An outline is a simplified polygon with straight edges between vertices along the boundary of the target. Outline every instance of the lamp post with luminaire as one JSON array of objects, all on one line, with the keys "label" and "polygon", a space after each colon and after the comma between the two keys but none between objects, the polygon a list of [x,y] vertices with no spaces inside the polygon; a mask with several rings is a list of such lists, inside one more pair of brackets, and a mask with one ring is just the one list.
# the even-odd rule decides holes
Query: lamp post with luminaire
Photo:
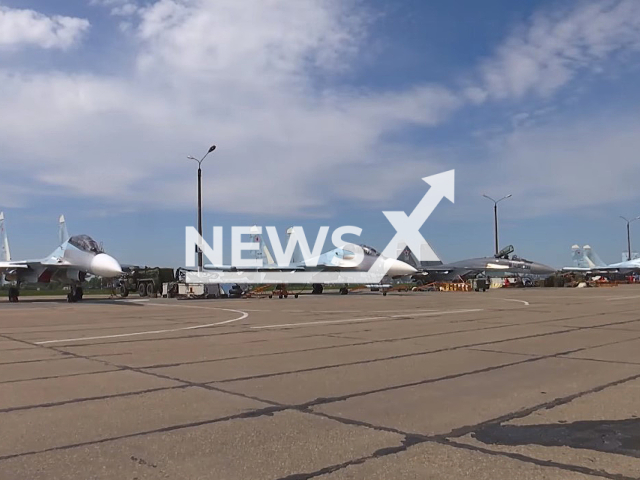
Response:
[{"label": "lamp post with luminaire", "polygon": [[634,218],[630,220],[623,216],[620,216],[621,220],[622,219],[626,222],[627,234],[628,251],[627,260],[631,260],[631,251],[630,232],[630,224],[635,221],[640,219],[640,216]]},{"label": "lamp post with luminaire", "polygon": [[[187,158],[195,161],[198,163],[198,226],[198,232],[201,239],[202,237],[202,182],[201,180],[202,176],[201,165],[205,158],[216,149],[216,145],[212,145],[202,158],[198,160],[198,159],[192,156],[188,156]],[[198,272],[202,272],[203,268],[203,253],[201,248],[198,248]]]},{"label": "lamp post with luminaire", "polygon": [[497,200],[484,194],[482,196],[494,202],[494,227],[495,249],[495,254],[497,255],[499,251],[498,230],[498,224],[497,207],[498,203],[513,196],[511,194],[507,195]]}]

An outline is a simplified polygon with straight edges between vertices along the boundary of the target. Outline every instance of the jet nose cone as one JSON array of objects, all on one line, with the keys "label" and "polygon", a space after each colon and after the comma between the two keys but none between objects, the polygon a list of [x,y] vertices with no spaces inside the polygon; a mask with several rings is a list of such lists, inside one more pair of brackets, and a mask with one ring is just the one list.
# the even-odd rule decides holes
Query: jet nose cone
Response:
[{"label": "jet nose cone", "polygon": [[415,268],[408,264],[402,261],[398,260],[391,259],[387,259],[385,262],[385,266],[388,276],[394,277],[398,277],[410,275],[417,272]]},{"label": "jet nose cone", "polygon": [[100,253],[93,258],[91,264],[91,269],[92,273],[98,276],[109,278],[116,277],[123,273],[120,265],[116,259],[106,254]]},{"label": "jet nose cone", "polygon": [[534,269],[536,274],[543,275],[550,275],[555,273],[556,269],[552,267],[542,264],[536,264]]}]

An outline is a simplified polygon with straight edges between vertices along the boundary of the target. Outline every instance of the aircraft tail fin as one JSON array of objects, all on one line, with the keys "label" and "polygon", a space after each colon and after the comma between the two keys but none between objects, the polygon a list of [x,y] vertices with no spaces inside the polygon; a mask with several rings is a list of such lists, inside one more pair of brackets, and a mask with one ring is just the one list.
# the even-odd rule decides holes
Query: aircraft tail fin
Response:
[{"label": "aircraft tail fin", "polygon": [[69,236],[68,232],[64,215],[59,216],[59,243],[62,244],[69,240]]},{"label": "aircraft tail fin", "polygon": [[398,253],[397,260],[404,262],[413,267],[419,269],[420,267],[418,259],[412,251],[410,247],[404,244],[400,243],[398,246]]},{"label": "aircraft tail fin", "polygon": [[264,256],[267,265],[273,265],[276,263],[275,262],[268,248],[264,243],[263,241],[262,248],[262,249]]},{"label": "aircraft tail fin", "polygon": [[267,246],[260,231],[257,226],[253,226],[250,231],[251,236],[254,243],[258,243],[258,249],[254,251],[255,258],[261,261],[263,266],[266,265],[272,265],[275,263],[272,256],[270,251]]},{"label": "aircraft tail fin", "polygon": [[428,243],[421,244],[421,254],[420,258],[427,259],[429,260],[420,260],[406,243],[402,242],[397,245],[397,260],[402,261],[419,270],[419,269],[430,266],[442,265],[443,263]]},{"label": "aircraft tail fin", "polygon": [[592,268],[593,265],[590,265],[587,257],[585,256],[584,251],[579,245],[574,245],[571,247],[572,253],[572,262],[574,267],[581,268]]},{"label": "aircraft tail fin", "polygon": [[606,264],[589,245],[585,245],[583,248],[584,252],[586,256],[593,265],[593,266],[598,267],[602,267],[606,266]]},{"label": "aircraft tail fin", "polygon": [[5,227],[4,213],[0,211],[0,241],[2,246],[3,260],[6,261],[11,261],[11,256],[10,252],[8,239]]},{"label": "aircraft tail fin", "polygon": [[300,247],[298,240],[295,236],[295,232],[294,227],[289,227],[287,230],[287,238],[290,242],[292,237],[296,238],[296,242],[292,257],[291,258],[291,263],[296,264],[303,263],[304,259]]}]

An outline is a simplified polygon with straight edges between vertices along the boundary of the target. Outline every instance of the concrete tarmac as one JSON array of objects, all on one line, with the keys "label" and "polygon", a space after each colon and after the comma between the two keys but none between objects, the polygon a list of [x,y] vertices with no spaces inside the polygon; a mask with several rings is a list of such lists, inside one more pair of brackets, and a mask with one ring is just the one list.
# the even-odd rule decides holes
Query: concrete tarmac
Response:
[{"label": "concrete tarmac", "polygon": [[323,295],[283,299],[184,301],[156,299],[87,300],[77,305],[50,299],[24,299],[17,305],[0,300],[0,480],[72,479],[252,479],[475,479],[640,479],[640,287],[631,285],[612,288],[499,290],[487,292]]}]

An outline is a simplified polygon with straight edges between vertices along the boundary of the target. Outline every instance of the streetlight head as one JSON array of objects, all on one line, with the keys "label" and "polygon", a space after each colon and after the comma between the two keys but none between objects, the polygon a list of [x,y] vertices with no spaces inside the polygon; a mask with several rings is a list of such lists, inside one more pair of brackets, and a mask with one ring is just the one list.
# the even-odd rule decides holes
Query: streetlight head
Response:
[{"label": "streetlight head", "polygon": [[190,159],[198,161],[199,160],[194,157],[192,156],[187,156],[188,159]]},{"label": "streetlight head", "polygon": [[503,198],[507,199],[512,197],[512,194],[509,194]]},{"label": "streetlight head", "polygon": [[209,153],[213,152],[216,148],[216,145],[213,145],[209,148],[208,153]]}]

